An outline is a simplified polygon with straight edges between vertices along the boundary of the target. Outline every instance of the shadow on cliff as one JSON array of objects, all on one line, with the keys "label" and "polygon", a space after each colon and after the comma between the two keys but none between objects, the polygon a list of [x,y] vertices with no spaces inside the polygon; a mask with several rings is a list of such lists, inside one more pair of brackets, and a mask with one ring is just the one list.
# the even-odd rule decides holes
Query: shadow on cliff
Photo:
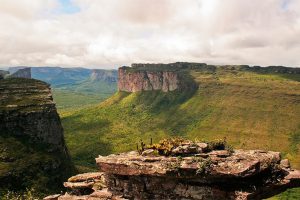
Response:
[{"label": "shadow on cliff", "polygon": [[138,93],[137,99],[137,103],[146,105],[150,108],[149,111],[154,114],[157,114],[161,112],[167,111],[171,109],[175,109],[177,108],[186,101],[190,99],[195,94],[199,87],[192,76],[187,72],[183,72],[179,74],[181,80],[179,89],[170,92],[154,91],[145,91]]}]

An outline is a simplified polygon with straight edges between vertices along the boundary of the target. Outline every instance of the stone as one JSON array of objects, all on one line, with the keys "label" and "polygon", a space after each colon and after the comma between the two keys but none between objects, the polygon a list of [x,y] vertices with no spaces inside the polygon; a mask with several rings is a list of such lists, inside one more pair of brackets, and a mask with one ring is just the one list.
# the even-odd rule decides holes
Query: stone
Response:
[{"label": "stone", "polygon": [[143,157],[144,156],[155,156],[155,151],[152,149],[148,149],[142,152]]},{"label": "stone", "polygon": [[68,180],[68,182],[76,182],[89,181],[98,180],[96,179],[101,180],[103,177],[103,173],[99,172],[91,172],[89,173],[79,174],[75,176],[70,177]]},{"label": "stone", "polygon": [[42,199],[45,200],[58,200],[58,198],[62,195],[60,194],[54,194],[56,195],[51,195],[44,198]]},{"label": "stone", "polygon": [[[70,182],[64,185],[72,190],[70,194],[68,193],[59,197],[60,200],[76,200],[80,199],[93,200],[123,200],[130,199],[153,200],[167,199],[190,200],[208,200],[212,199],[225,200],[229,199],[238,200],[251,199],[255,200],[264,199],[275,195],[289,188],[300,186],[300,171],[288,168],[287,165],[288,161],[282,160],[279,152],[256,150],[237,150],[230,152],[226,150],[208,149],[208,145],[203,143],[195,143],[187,141],[173,143],[173,151],[176,156],[172,155],[165,155],[153,154],[155,148],[158,148],[157,144],[141,153],[134,151],[117,154],[113,154],[106,156],[100,156],[95,159],[101,173],[89,173],[77,175],[68,180],[81,182]],[[105,188],[96,188],[92,186],[98,180],[104,180]],[[92,190],[79,190],[86,186]],[[166,142],[161,144],[170,144]]]},{"label": "stone", "polygon": [[280,166],[283,168],[290,168],[290,163],[288,159],[284,159],[280,161]]},{"label": "stone", "polygon": [[70,182],[65,182],[64,185],[64,187],[72,189],[79,189],[92,188],[94,186],[94,182],[74,182],[76,183]]}]

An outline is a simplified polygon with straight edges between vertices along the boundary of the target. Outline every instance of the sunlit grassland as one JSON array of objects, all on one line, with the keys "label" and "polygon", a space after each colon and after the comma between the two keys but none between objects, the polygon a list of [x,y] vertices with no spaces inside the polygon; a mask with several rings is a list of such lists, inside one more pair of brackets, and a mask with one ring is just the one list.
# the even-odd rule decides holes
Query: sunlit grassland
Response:
[{"label": "sunlit grassland", "polygon": [[[279,151],[292,162],[293,167],[300,168],[300,88],[299,75],[261,74],[250,72],[230,70],[219,70],[214,73],[195,71],[191,73],[199,85],[198,89],[190,98],[185,98],[185,94],[179,92],[163,93],[158,91],[154,92],[147,92],[129,93],[119,92],[102,103],[79,110],[60,111],[65,133],[66,141],[74,162],[82,171],[93,170],[95,166],[95,159],[99,154],[103,155],[136,149],[136,145],[142,138],[146,143],[152,138],[154,142],[169,136],[182,136],[190,139],[209,140],[224,138],[236,148],[251,149],[261,149]],[[284,200],[284,195],[279,197]]]}]

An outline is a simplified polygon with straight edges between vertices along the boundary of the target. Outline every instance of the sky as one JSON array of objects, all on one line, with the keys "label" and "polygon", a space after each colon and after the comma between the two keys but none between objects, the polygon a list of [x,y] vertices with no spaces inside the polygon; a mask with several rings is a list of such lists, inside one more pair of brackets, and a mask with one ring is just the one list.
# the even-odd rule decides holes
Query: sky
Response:
[{"label": "sky", "polygon": [[193,62],[205,62],[211,64],[242,64],[266,66],[273,65],[280,65],[294,67],[300,67],[300,0],[0,0],[0,67],[17,66],[53,66],[107,68],[115,68],[133,63],[167,63],[180,61]]}]

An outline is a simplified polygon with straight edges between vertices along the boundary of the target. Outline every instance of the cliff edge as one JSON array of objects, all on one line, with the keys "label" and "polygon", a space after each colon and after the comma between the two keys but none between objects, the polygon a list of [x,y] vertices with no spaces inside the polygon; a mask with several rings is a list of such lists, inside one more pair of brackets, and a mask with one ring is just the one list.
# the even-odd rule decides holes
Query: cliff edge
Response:
[{"label": "cliff edge", "polygon": [[9,78],[0,80],[0,166],[0,197],[1,191],[8,190],[16,191],[33,188],[37,190],[46,191],[54,191],[60,187],[61,183],[67,176],[71,175],[74,169],[69,156],[68,151],[65,145],[62,125],[54,103],[52,97],[49,85],[41,81],[23,78]]},{"label": "cliff edge", "polygon": [[188,71],[183,70],[186,69],[182,63],[174,63],[170,64],[132,64],[131,68],[125,66],[118,69],[118,87],[119,91],[131,92],[146,91],[157,91],[168,92],[178,90],[180,91],[197,87],[191,76],[190,77]]}]

